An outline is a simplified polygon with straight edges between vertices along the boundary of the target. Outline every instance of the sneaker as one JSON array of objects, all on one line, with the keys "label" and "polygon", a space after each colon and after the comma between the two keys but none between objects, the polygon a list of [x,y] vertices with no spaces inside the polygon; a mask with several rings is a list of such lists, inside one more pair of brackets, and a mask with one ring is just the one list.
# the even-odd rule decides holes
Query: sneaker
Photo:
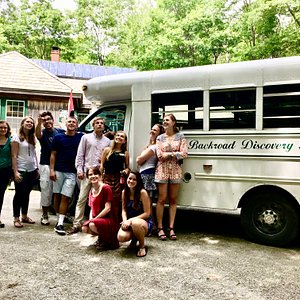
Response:
[{"label": "sneaker", "polygon": [[67,231],[67,234],[70,235],[74,234],[80,231],[80,228],[75,226],[73,226],[70,228],[71,229]]},{"label": "sneaker", "polygon": [[66,235],[66,232],[63,225],[56,225],[54,229],[59,235]]},{"label": "sneaker", "polygon": [[50,224],[48,218],[48,216],[46,216],[42,215],[41,220],[41,225],[45,225],[46,226]]}]

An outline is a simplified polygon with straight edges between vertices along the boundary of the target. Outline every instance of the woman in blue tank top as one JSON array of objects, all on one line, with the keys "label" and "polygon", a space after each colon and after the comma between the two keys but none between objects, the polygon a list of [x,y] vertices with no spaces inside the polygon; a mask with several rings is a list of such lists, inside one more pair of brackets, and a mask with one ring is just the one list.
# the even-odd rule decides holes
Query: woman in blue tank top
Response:
[{"label": "woman in blue tank top", "polygon": [[138,247],[139,247],[137,254],[138,257],[146,256],[147,252],[144,241],[146,235],[150,233],[153,229],[153,220],[151,216],[150,205],[150,200],[149,196],[147,192],[143,187],[143,183],[139,172],[131,171],[128,176],[125,188],[122,193],[122,220],[121,227],[118,233],[118,238],[119,242],[126,242],[131,240],[129,247],[131,248],[135,247],[137,242],[139,243]]}]

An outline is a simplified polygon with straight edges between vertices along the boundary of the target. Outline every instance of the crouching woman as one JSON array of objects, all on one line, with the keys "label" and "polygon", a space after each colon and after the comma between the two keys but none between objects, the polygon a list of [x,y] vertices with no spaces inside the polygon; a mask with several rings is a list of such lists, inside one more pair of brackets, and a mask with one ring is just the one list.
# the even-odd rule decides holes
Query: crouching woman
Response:
[{"label": "crouching woman", "polygon": [[121,227],[118,233],[118,238],[119,242],[126,242],[131,240],[130,246],[131,248],[135,247],[136,243],[139,243],[138,247],[139,247],[137,254],[138,257],[146,256],[147,252],[144,240],[146,235],[151,233],[153,229],[153,220],[151,216],[150,207],[151,202],[147,192],[143,187],[142,179],[139,172],[131,171],[128,176],[125,188],[122,193],[122,220]]},{"label": "crouching woman", "polygon": [[119,243],[117,239],[117,233],[119,228],[118,219],[118,212],[119,202],[115,203],[112,191],[109,185],[105,184],[102,182],[99,168],[95,167],[87,170],[87,177],[91,183],[91,190],[89,196],[89,205],[91,208],[90,215],[90,219],[83,224],[82,228],[82,232],[87,233],[98,236],[98,239],[95,245],[97,249],[98,248],[115,249],[119,247]]}]

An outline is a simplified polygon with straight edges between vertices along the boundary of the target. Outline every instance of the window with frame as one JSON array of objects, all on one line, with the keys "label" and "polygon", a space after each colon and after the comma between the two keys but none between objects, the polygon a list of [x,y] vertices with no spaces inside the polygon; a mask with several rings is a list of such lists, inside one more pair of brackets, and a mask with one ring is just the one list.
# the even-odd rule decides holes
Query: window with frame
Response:
[{"label": "window with frame", "polygon": [[120,130],[124,130],[124,126],[126,113],[126,107],[127,106],[124,105],[120,106],[114,106],[101,108],[99,109],[87,119],[84,120],[82,124],[80,124],[80,126],[79,130],[85,132],[91,132],[93,131],[93,127],[92,125],[93,121],[96,117],[100,117],[104,119],[105,121],[105,131],[110,131],[115,132]]},{"label": "window with frame", "polygon": [[185,92],[163,93],[156,94],[152,94],[152,125],[157,123],[161,124],[165,115],[171,112],[175,116],[179,130],[190,129],[203,129],[203,91],[187,91]]},{"label": "window with frame", "polygon": [[210,129],[232,129],[255,128],[255,121],[256,99],[256,91],[253,87],[253,89],[212,91],[210,93]]},{"label": "window with frame", "polygon": [[289,84],[285,85],[281,85],[267,86],[263,88],[263,128],[291,128],[300,127],[300,84]]},{"label": "window with frame", "polygon": [[21,121],[25,116],[25,101],[19,100],[6,100],[6,119],[8,123],[9,123],[11,127],[13,132],[17,132],[20,125]]}]

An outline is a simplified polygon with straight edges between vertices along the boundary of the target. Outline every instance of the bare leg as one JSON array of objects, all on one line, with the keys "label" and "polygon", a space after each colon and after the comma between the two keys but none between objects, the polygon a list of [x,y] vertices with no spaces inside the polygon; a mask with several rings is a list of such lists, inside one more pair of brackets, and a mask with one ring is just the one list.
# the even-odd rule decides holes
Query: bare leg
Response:
[{"label": "bare leg", "polygon": [[68,210],[68,207],[70,198],[64,195],[61,195],[61,199],[59,209],[59,213],[63,215],[67,215],[66,214]]},{"label": "bare leg", "polygon": [[163,226],[163,221],[164,205],[166,201],[167,197],[167,189],[168,185],[165,183],[162,184],[162,183],[158,185],[159,189],[158,202],[157,200],[156,211],[157,222],[158,228],[162,228]]},{"label": "bare leg", "polygon": [[91,232],[89,232],[93,235],[99,235],[99,233],[96,226],[93,222],[90,222],[89,224],[89,228]]},{"label": "bare leg", "polygon": [[53,204],[56,213],[59,213],[59,209],[61,200],[61,194],[55,193],[54,196],[54,206]]},{"label": "bare leg", "polygon": [[169,184],[168,194],[169,196],[169,220],[170,236],[174,235],[173,236],[173,239],[176,239],[175,232],[170,228],[174,228],[174,224],[176,215],[177,207],[177,199],[178,193],[180,186],[180,184]]},{"label": "bare leg", "polygon": [[135,236],[139,243],[139,248],[143,248],[144,246],[144,238],[148,231],[148,225],[146,221],[142,219],[134,219],[132,222],[132,227],[133,235]]}]

